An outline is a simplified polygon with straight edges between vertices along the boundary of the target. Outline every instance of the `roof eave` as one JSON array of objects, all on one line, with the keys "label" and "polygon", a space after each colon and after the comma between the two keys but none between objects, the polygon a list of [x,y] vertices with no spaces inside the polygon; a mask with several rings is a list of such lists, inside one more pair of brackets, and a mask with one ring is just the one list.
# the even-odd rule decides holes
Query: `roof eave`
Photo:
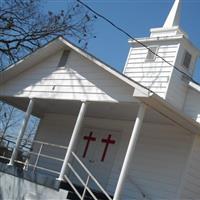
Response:
[{"label": "roof eave", "polygon": [[152,94],[148,99],[144,98],[139,98],[139,100],[143,102],[147,105],[152,108],[159,113],[164,116],[171,120],[173,122],[180,127],[184,128],[186,130],[190,133],[195,134],[200,134],[200,123],[188,116],[180,110],[179,110],[157,95],[156,94]]}]

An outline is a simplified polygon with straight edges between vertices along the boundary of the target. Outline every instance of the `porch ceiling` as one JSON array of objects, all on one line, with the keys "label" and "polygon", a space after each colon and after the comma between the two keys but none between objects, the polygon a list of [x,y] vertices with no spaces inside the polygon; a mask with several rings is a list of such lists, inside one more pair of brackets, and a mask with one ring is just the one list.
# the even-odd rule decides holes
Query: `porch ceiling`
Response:
[{"label": "porch ceiling", "polygon": [[[138,102],[130,103],[119,103],[97,102],[90,102],[88,106],[86,116],[89,117],[103,118],[121,120],[134,121],[137,115],[138,110],[139,106]],[[45,113],[51,113],[64,114],[73,115],[77,116],[81,105],[81,101],[68,101],[60,100],[40,99],[36,99],[32,114],[40,118],[42,118],[43,117]],[[145,116],[144,121],[147,122],[163,124],[172,124],[171,120],[168,119],[157,112],[150,108],[148,108]],[[28,105],[29,99],[27,98],[19,98],[7,97],[2,99],[3,100],[12,105],[24,111],[25,111]]]}]

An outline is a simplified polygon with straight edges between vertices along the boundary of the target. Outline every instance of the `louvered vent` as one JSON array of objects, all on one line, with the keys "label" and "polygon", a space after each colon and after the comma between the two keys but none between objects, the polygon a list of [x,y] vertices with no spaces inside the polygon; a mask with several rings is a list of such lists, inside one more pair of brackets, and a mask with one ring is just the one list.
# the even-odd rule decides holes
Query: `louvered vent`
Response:
[{"label": "louvered vent", "polygon": [[183,61],[183,66],[187,68],[189,68],[191,61],[192,56],[191,55],[189,52],[185,51],[185,53]]}]

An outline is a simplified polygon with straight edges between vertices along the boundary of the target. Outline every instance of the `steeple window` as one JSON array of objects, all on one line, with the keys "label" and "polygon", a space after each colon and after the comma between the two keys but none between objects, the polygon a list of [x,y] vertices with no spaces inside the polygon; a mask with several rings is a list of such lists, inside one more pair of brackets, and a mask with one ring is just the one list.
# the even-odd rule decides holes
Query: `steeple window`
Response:
[{"label": "steeple window", "polygon": [[156,55],[154,54],[156,54],[158,50],[158,46],[149,46],[151,47],[147,47],[149,48],[146,59],[146,62],[152,62],[156,59]]}]

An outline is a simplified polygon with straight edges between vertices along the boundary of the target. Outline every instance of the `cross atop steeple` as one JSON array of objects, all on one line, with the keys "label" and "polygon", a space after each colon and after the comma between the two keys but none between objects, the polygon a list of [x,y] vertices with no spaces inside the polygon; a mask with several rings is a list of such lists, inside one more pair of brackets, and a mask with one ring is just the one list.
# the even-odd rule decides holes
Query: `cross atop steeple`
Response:
[{"label": "cross atop steeple", "polygon": [[181,4],[181,0],[175,0],[175,1],[171,10],[163,26],[163,28],[173,28],[171,27],[179,26],[180,18]]}]

